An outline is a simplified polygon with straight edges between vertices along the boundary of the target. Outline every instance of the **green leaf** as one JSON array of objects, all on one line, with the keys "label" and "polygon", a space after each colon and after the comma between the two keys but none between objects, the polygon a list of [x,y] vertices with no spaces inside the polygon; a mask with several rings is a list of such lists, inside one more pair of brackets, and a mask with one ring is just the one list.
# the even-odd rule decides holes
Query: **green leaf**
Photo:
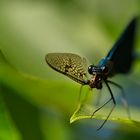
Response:
[{"label": "green leaf", "polygon": [[[95,107],[85,103],[80,103],[82,104],[79,104],[76,110],[73,114],[70,119],[70,123],[72,123],[81,119],[91,119],[105,120],[107,115],[107,114],[111,108],[105,108],[105,107],[98,111],[96,115],[96,112],[95,115],[91,118],[91,117],[93,113],[97,108],[95,108]],[[136,127],[140,126],[140,119],[139,121],[140,111],[137,109],[131,108],[132,119],[129,119],[125,109],[124,109],[121,107],[116,107],[113,111],[111,115],[108,120],[120,123],[123,123],[128,124],[132,126],[138,126]]]},{"label": "green leaf", "polygon": [[[3,139],[7,140],[11,137],[11,140],[16,140],[21,138],[26,140],[31,139],[37,140],[40,139],[40,140],[44,139],[44,135],[41,126],[40,117],[45,113],[43,110],[54,106],[60,109],[65,113],[63,114],[67,114],[72,107],[73,102],[70,102],[75,99],[75,92],[72,92],[77,88],[71,88],[71,85],[68,84],[60,81],[53,81],[40,79],[40,78],[29,75],[23,73],[18,71],[11,66],[9,64],[6,60],[2,52],[0,50],[0,83],[1,91],[0,96],[2,97],[1,99],[5,106],[4,111],[8,112],[4,117],[2,116],[0,118],[3,119],[2,121],[4,125],[2,128],[0,126],[0,138]],[[73,94],[66,94],[66,90],[64,90],[64,86],[70,92]],[[49,130],[51,125],[47,124],[46,123],[46,128],[47,126]],[[2,111],[1,111],[1,115],[4,115]],[[11,118],[8,121],[7,118]],[[66,132],[63,129],[62,132]],[[46,129],[44,131],[46,134]],[[50,120],[49,118],[49,122],[51,123]],[[56,135],[57,139],[59,138]],[[4,128],[5,126],[5,130],[4,132]],[[50,135],[52,135],[51,132]],[[6,128],[8,127],[9,129]]]},{"label": "green leaf", "polygon": [[14,140],[19,140],[20,138],[20,133],[19,135],[18,131],[14,126],[13,124],[12,126],[12,121],[8,115],[9,114],[5,105],[5,104],[1,95],[1,92],[0,94],[0,125],[1,123],[0,128],[0,139],[3,140],[11,140],[9,139]]},{"label": "green leaf", "polygon": [[[10,128],[5,130],[8,135],[6,136],[11,136],[10,139],[15,140],[15,139],[19,139],[20,136],[22,139],[29,140],[31,139],[38,140],[38,139],[43,140],[43,135],[41,131],[39,122],[40,118],[40,112],[39,108],[31,103],[32,102],[28,100],[23,96],[20,95],[24,94],[23,95],[25,94],[25,91],[21,89],[19,85],[22,82],[19,80],[23,79],[21,80],[25,79],[21,76],[21,74],[17,72],[14,68],[12,68],[6,60],[1,51],[0,54],[0,65],[1,63],[0,69],[0,87],[1,91],[0,96],[1,94],[1,101],[3,102],[5,109],[4,107],[5,115],[4,126],[8,125],[9,127]],[[2,136],[6,138],[4,132],[4,131],[1,130],[0,133],[4,135]],[[13,132],[15,126],[17,129],[14,131]],[[17,86],[18,88],[20,90],[17,90]],[[7,124],[5,123],[8,122]],[[7,116],[7,120],[6,118]]]},{"label": "green leaf", "polygon": [[[76,86],[73,86],[73,83],[70,82],[70,83],[59,80],[55,80],[41,79],[41,78],[26,74],[20,71],[18,71],[11,66],[9,64],[4,57],[1,51],[0,54],[0,83],[1,83],[7,87],[14,89],[16,92],[16,94],[18,94],[21,96],[25,97],[28,101],[37,103],[38,104],[41,106],[52,106],[52,105],[65,110],[65,111],[72,110],[72,104],[73,106],[72,100],[74,103],[75,98],[77,98],[75,94],[75,92],[78,92],[79,84],[76,84]],[[66,101],[68,102],[63,102]]]},{"label": "green leaf", "polygon": [[[22,118],[18,117],[11,111],[18,106],[19,101],[24,104],[25,103],[26,104],[21,106],[29,106],[26,111],[28,111],[28,109],[31,109],[28,113],[24,112],[25,110],[21,109],[24,111],[22,113],[20,109],[17,113],[22,114],[30,114],[31,111],[31,117],[33,113],[37,114],[32,116],[38,116],[38,109],[29,102],[35,102],[40,105],[55,106],[62,109],[65,113],[68,112],[66,111],[71,112],[73,107],[74,107],[73,102],[77,99],[75,96],[75,92],[78,88],[69,83],[65,83],[60,81],[49,81],[37,78],[30,75],[26,75],[21,72],[19,72],[12,68],[7,62],[4,58],[4,57],[1,52],[1,54],[0,61],[2,65],[1,64],[0,74],[0,78],[3,91],[3,95],[6,103],[7,103],[11,113],[17,125],[21,125],[19,120]],[[134,125],[136,122],[139,127],[140,123],[139,119],[140,113],[140,111],[134,108],[131,113],[133,112],[132,120],[129,120],[125,110],[121,109],[123,108],[116,107],[113,112],[109,118],[110,121],[119,122]],[[70,124],[78,120],[83,119],[91,118],[92,113],[95,109],[95,107],[85,103],[79,104],[76,110],[72,116],[70,120]],[[109,108],[104,108],[96,113],[92,118],[92,119],[105,120],[106,118],[107,113],[109,112]],[[28,134],[28,130],[24,132],[24,129],[20,132]],[[36,125],[38,129],[39,128],[38,124],[34,124]],[[64,93],[68,90],[68,94]],[[22,99],[23,97],[27,99],[28,100]],[[12,107],[10,104],[12,104],[15,106]],[[85,96],[82,100],[87,96],[83,95],[81,96]],[[64,102],[65,99],[68,102]],[[63,87],[65,87],[66,91]],[[14,103],[18,104],[14,105]],[[37,117],[36,120],[38,120]]]},{"label": "green leaf", "polygon": [[16,93],[16,91],[10,88],[3,84],[1,84],[1,93],[5,103],[8,111],[13,121],[21,134],[22,138],[25,140],[31,140],[29,139],[39,140],[37,139],[43,140],[43,138],[39,123],[40,117],[39,113],[39,109],[34,105],[29,102],[25,99]]}]

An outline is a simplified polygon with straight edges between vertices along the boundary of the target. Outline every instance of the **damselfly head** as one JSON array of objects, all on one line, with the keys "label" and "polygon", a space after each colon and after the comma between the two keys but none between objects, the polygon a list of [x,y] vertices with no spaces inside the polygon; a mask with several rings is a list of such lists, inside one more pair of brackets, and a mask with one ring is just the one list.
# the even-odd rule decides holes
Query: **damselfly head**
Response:
[{"label": "damselfly head", "polygon": [[93,66],[95,65],[90,65],[88,68],[88,73],[92,75],[95,74],[102,74],[103,69],[101,68],[103,67]]}]

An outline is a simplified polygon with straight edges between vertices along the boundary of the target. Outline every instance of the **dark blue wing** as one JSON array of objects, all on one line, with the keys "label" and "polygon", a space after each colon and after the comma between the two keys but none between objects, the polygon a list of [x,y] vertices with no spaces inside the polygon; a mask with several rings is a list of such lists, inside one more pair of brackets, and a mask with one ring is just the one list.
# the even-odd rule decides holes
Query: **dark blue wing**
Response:
[{"label": "dark blue wing", "polygon": [[119,73],[124,73],[122,74],[128,73],[131,67],[133,59],[133,50],[134,46],[135,34],[136,28],[137,18],[134,18],[128,25],[120,37],[114,45],[107,55],[107,59],[108,57],[110,61],[113,62],[113,67],[109,75],[109,76]]}]

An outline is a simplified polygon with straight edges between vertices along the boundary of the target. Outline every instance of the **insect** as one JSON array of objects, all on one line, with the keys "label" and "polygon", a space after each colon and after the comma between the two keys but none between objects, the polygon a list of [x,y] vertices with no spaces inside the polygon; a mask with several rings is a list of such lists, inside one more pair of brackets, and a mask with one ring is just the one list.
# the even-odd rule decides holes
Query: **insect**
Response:
[{"label": "insect", "polygon": [[[108,119],[112,112],[116,104],[116,102],[111,89],[109,85],[110,84],[114,85],[122,90],[122,95],[125,96],[123,90],[123,88],[118,84],[112,81],[108,80],[108,78],[113,76],[117,74],[126,74],[129,72],[132,65],[133,59],[133,54],[134,42],[136,31],[136,27],[137,19],[136,17],[131,20],[131,21],[125,29],[122,34],[105,57],[99,61],[100,62],[96,65],[91,65],[86,68],[86,62],[85,59],[76,54],[68,53],[50,53],[45,56],[46,61],[49,66],[55,70],[67,76],[82,85],[89,85],[90,88],[102,89],[102,83],[104,82],[108,89],[110,94],[110,99],[108,100],[101,106],[94,111],[91,117],[98,111],[108,103],[111,101],[113,102],[113,105],[109,113],[106,118],[102,124],[98,129],[98,130],[102,128]],[[86,69],[91,76],[90,80],[89,78],[88,80],[87,75]],[[129,109],[128,112],[129,114]]]}]

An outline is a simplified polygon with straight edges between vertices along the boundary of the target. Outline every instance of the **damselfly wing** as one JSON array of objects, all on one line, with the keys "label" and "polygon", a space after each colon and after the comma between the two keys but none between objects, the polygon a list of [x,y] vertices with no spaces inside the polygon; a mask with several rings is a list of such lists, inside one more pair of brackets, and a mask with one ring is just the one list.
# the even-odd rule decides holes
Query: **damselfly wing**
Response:
[{"label": "damselfly wing", "polygon": [[[79,55],[70,53],[50,53],[46,55],[45,59],[49,66],[55,70],[67,76],[77,82],[83,85],[88,85],[91,89],[95,88],[100,89],[102,88],[102,82],[104,82],[108,89],[111,96],[111,98],[105,102],[102,106],[96,109],[93,113],[91,117],[98,111],[108,103],[113,100],[113,105],[109,113],[104,121],[98,130],[102,128],[105,123],[108,119],[112,112],[116,104],[116,102],[109,84],[112,84],[123,90],[123,88],[118,84],[112,81],[108,80],[108,77],[110,77],[116,74],[121,73],[119,74],[124,74],[128,73],[131,67],[133,60],[133,52],[135,35],[137,20],[137,18],[134,18],[128,25],[122,34],[107,55],[107,56],[99,61],[98,65],[91,65],[87,67],[88,72],[91,76],[91,78],[87,80],[86,68],[86,64],[87,66],[85,59],[82,59]],[[122,90],[122,95],[124,96],[124,94]]]},{"label": "damselfly wing", "polygon": [[110,74],[112,74],[110,75],[120,73],[124,74],[129,72],[133,61],[134,59],[134,44],[136,32],[136,28],[137,18],[134,18],[127,27],[118,40],[114,45],[107,55],[107,57],[109,60],[113,62],[113,66],[112,70]]},{"label": "damselfly wing", "polygon": [[87,68],[86,60],[85,58],[81,58],[79,55],[70,53],[50,53],[48,54],[47,54],[45,58],[46,60],[46,61],[50,67],[59,72],[67,76],[77,82],[83,85],[85,85],[87,83],[86,68],[87,70],[86,66]]}]

